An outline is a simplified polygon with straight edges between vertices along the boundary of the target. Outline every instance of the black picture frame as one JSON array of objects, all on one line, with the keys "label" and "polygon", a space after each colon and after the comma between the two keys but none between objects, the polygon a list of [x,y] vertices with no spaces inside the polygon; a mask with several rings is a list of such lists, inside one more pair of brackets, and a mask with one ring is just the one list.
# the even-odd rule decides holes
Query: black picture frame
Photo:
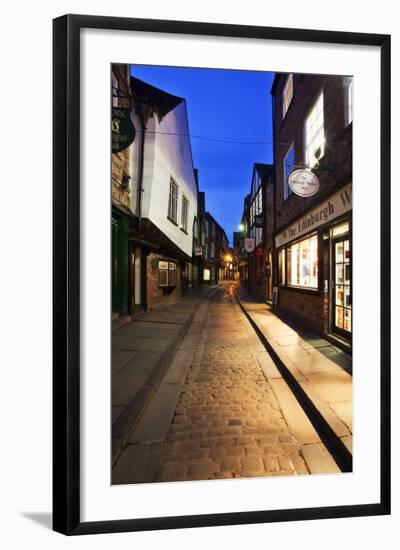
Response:
[{"label": "black picture frame", "polygon": [[[53,90],[54,94],[53,117],[53,233],[53,312],[53,530],[67,535],[71,535],[258,523],[379,515],[390,514],[390,35],[385,35],[223,24],[77,15],[66,15],[53,20]],[[151,32],[289,41],[298,41],[379,47],[381,52],[381,168],[380,172],[381,220],[381,266],[381,321],[380,380],[381,420],[380,473],[381,490],[380,501],[369,504],[267,511],[259,511],[90,522],[81,522],[80,515],[80,176],[80,31],[85,28]]]}]

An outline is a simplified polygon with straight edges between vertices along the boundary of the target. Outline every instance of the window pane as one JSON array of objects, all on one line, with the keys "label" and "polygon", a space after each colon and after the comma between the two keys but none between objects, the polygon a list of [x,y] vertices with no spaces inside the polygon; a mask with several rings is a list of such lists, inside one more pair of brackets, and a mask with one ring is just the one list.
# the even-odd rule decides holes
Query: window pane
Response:
[{"label": "window pane", "polygon": [[289,280],[290,284],[314,288],[318,288],[318,239],[316,235],[291,246],[287,251],[291,253],[288,255],[289,265]]},{"label": "window pane", "polygon": [[341,306],[345,305],[344,304],[344,291],[343,286],[339,285],[337,286],[336,287],[336,305]]},{"label": "window pane", "polygon": [[159,269],[159,274],[158,272],[159,277],[158,278],[158,282],[160,286],[167,286],[168,282],[168,271]]},{"label": "window pane", "polygon": [[342,264],[337,264],[336,267],[336,284],[343,284],[344,282],[344,268]]},{"label": "window pane", "polygon": [[345,264],[344,268],[345,270],[345,284],[350,284],[350,266],[349,264]]},{"label": "window pane", "polygon": [[344,260],[346,263],[349,262],[350,258],[350,253],[349,240],[345,240],[347,241],[344,241]]},{"label": "window pane", "polygon": [[336,263],[340,263],[343,262],[343,242],[340,242],[335,244],[335,249]]},{"label": "window pane", "polygon": [[322,157],[324,153],[324,144],[325,140],[324,135],[323,99],[322,92],[311,112],[306,120],[305,127],[305,135],[306,163],[311,168],[317,164],[318,160],[315,155],[316,151],[320,148],[320,157]]},{"label": "window pane", "polygon": [[347,307],[351,307],[351,302],[350,287],[346,286],[348,287],[345,287],[344,301],[344,305]]},{"label": "window pane", "polygon": [[293,95],[293,74],[289,74],[286,81],[283,93],[283,117],[284,117],[287,111],[292,99]]},{"label": "window pane", "polygon": [[294,168],[294,145],[292,144],[287,153],[284,159],[284,199],[285,201],[292,192],[288,184],[288,178],[290,174]]},{"label": "window pane", "polygon": [[339,307],[336,307],[335,310],[335,320],[336,326],[340,327],[338,328],[343,328],[343,308]]},{"label": "window pane", "polygon": [[344,312],[344,329],[350,332],[351,332],[352,327],[351,326],[351,310],[349,309],[345,309]]}]

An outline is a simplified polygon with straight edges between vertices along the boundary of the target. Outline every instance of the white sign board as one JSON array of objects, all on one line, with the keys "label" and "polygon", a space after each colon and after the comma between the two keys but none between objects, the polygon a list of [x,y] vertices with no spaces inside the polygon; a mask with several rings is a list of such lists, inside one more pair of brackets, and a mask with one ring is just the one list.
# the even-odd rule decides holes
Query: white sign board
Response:
[{"label": "white sign board", "polygon": [[292,172],[289,176],[288,181],[288,185],[296,195],[303,197],[309,197],[314,195],[318,192],[319,188],[319,181],[317,177],[314,173],[309,170],[301,169]]},{"label": "white sign board", "polygon": [[348,184],[336,193],[302,216],[292,223],[283,231],[275,237],[275,242],[277,248],[312,231],[318,227],[333,220],[352,209],[352,184]]},{"label": "white sign board", "polygon": [[246,251],[246,252],[250,253],[254,251],[255,247],[255,239],[253,238],[245,238],[244,241],[244,247]]}]

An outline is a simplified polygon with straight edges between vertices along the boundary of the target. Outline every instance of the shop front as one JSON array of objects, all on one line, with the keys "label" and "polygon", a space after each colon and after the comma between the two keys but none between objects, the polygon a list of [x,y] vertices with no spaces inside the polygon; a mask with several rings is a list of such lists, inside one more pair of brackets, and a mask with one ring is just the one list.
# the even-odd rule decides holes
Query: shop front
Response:
[{"label": "shop front", "polygon": [[275,236],[277,271],[278,300],[276,310],[278,314],[293,319],[305,327],[310,327],[321,335],[333,337],[346,347],[351,343],[352,325],[352,266],[351,209],[351,184],[348,184],[305,214],[296,219]]},{"label": "shop front", "polygon": [[113,206],[112,213],[112,244],[111,248],[112,252],[111,264],[112,284],[112,311],[113,319],[126,316],[130,314],[129,295],[129,257],[128,234],[129,219],[128,216]]}]

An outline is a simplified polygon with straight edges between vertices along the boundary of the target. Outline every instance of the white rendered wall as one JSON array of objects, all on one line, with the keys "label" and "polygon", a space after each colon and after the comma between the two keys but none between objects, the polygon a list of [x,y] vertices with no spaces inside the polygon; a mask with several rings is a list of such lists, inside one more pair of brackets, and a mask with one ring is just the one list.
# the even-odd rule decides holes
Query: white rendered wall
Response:
[{"label": "white rendered wall", "polygon": [[[142,216],[149,219],[187,255],[192,256],[193,228],[193,221],[197,211],[197,200],[196,185],[194,175],[191,148],[188,135],[187,112],[184,100],[174,109],[167,114],[160,123],[156,115],[148,121],[145,137]],[[177,226],[167,219],[170,181],[171,175],[178,185]],[[187,234],[181,230],[181,217],[182,195],[185,195],[189,202],[187,226]]]}]

